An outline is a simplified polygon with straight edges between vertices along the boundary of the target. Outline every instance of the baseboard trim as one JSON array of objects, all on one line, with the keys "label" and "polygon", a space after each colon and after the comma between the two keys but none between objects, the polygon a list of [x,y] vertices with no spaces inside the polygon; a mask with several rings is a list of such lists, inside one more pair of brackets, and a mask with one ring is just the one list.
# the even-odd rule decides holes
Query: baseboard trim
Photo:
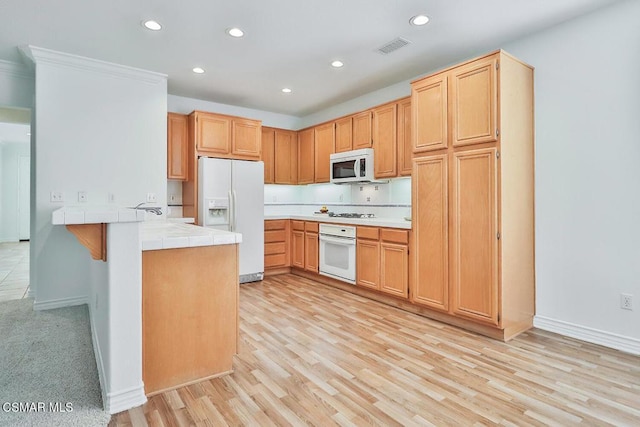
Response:
[{"label": "baseboard trim", "polygon": [[88,296],[82,296],[80,297],[63,298],[45,301],[35,301],[33,305],[34,310],[47,310],[75,306],[86,304],[88,304]]},{"label": "baseboard trim", "polygon": [[142,405],[147,401],[144,391],[144,384],[140,383],[139,385],[131,388],[109,393],[106,394],[105,404],[105,408],[110,414],[114,414],[120,412]]},{"label": "baseboard trim", "polygon": [[635,355],[640,355],[640,340],[633,338],[612,333],[591,328],[567,322],[540,316],[534,316],[534,327],[547,331],[556,333],[588,342],[604,346]]}]

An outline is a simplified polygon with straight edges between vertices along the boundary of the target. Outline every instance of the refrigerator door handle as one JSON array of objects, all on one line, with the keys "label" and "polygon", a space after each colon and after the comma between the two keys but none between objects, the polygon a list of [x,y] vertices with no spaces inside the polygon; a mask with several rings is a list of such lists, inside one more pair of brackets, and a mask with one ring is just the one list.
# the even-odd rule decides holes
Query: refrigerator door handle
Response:
[{"label": "refrigerator door handle", "polygon": [[233,203],[234,201],[232,193],[232,190],[228,190],[228,207],[229,205],[228,211],[228,215],[229,231],[233,231],[234,229],[234,225],[233,221],[235,213],[234,212],[235,208]]},{"label": "refrigerator door handle", "polygon": [[237,214],[236,207],[237,205],[236,192],[235,190],[231,190],[233,195],[233,227],[231,231],[234,231],[235,233],[237,226]]}]

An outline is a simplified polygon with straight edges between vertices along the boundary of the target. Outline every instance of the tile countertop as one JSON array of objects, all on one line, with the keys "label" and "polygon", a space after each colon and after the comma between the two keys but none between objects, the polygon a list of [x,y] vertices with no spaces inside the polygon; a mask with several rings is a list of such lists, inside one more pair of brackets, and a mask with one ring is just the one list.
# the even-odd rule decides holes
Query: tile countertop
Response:
[{"label": "tile countertop", "polygon": [[58,209],[52,212],[52,225],[59,225],[86,224],[107,223],[130,222],[140,222],[145,220],[145,211],[122,207],[114,206],[95,206],[66,206]]},{"label": "tile countertop", "polygon": [[289,219],[324,222],[327,223],[334,223],[383,227],[407,229],[411,229],[411,221],[408,221],[403,218],[354,218],[330,217],[327,215],[315,215],[287,214],[277,214],[273,215],[265,215],[264,220]]},{"label": "tile countertop", "polygon": [[242,235],[238,233],[230,232],[203,227],[172,221],[146,221],[141,224],[141,232],[142,250],[153,250],[192,247],[242,243]]}]

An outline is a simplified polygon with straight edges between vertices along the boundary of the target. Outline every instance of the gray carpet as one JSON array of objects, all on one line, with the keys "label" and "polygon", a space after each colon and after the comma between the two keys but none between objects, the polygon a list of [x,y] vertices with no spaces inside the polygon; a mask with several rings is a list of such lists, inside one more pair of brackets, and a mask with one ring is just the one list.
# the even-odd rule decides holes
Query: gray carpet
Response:
[{"label": "gray carpet", "polygon": [[[102,401],[96,365],[92,344],[88,311],[86,305],[43,311],[33,311],[33,299],[0,302],[0,426],[106,426],[111,416],[102,409]],[[13,411],[11,404],[32,403],[35,410],[40,401],[45,410],[25,413]],[[48,405],[57,403],[63,408],[68,404],[72,404],[72,411],[56,412]]]}]

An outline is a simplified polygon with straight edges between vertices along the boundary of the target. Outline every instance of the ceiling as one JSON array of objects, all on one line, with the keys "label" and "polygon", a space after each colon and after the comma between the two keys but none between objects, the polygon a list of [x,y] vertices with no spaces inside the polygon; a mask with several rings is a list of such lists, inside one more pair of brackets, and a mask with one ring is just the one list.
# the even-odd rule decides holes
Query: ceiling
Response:
[{"label": "ceiling", "polygon": [[[167,74],[169,94],[177,95],[298,116],[304,116],[336,104],[476,55],[496,49],[511,41],[612,3],[617,0],[337,0],[236,0],[232,1],[196,0],[116,0],[102,1],[70,0],[0,0],[0,59],[16,62],[22,61],[17,46],[28,44]],[[375,50],[398,36],[410,40],[410,45],[383,56]],[[416,14],[426,14],[432,19],[427,25],[420,27],[409,25],[409,19]],[[152,18],[163,25],[162,31],[152,32],[142,27],[141,21]],[[228,27],[239,27],[245,31],[245,36],[236,40],[225,33]],[[329,65],[335,59],[343,60],[345,66],[336,70]],[[191,71],[193,67],[202,67],[207,71],[199,76]],[[283,87],[292,88],[292,94],[281,93]]]}]

